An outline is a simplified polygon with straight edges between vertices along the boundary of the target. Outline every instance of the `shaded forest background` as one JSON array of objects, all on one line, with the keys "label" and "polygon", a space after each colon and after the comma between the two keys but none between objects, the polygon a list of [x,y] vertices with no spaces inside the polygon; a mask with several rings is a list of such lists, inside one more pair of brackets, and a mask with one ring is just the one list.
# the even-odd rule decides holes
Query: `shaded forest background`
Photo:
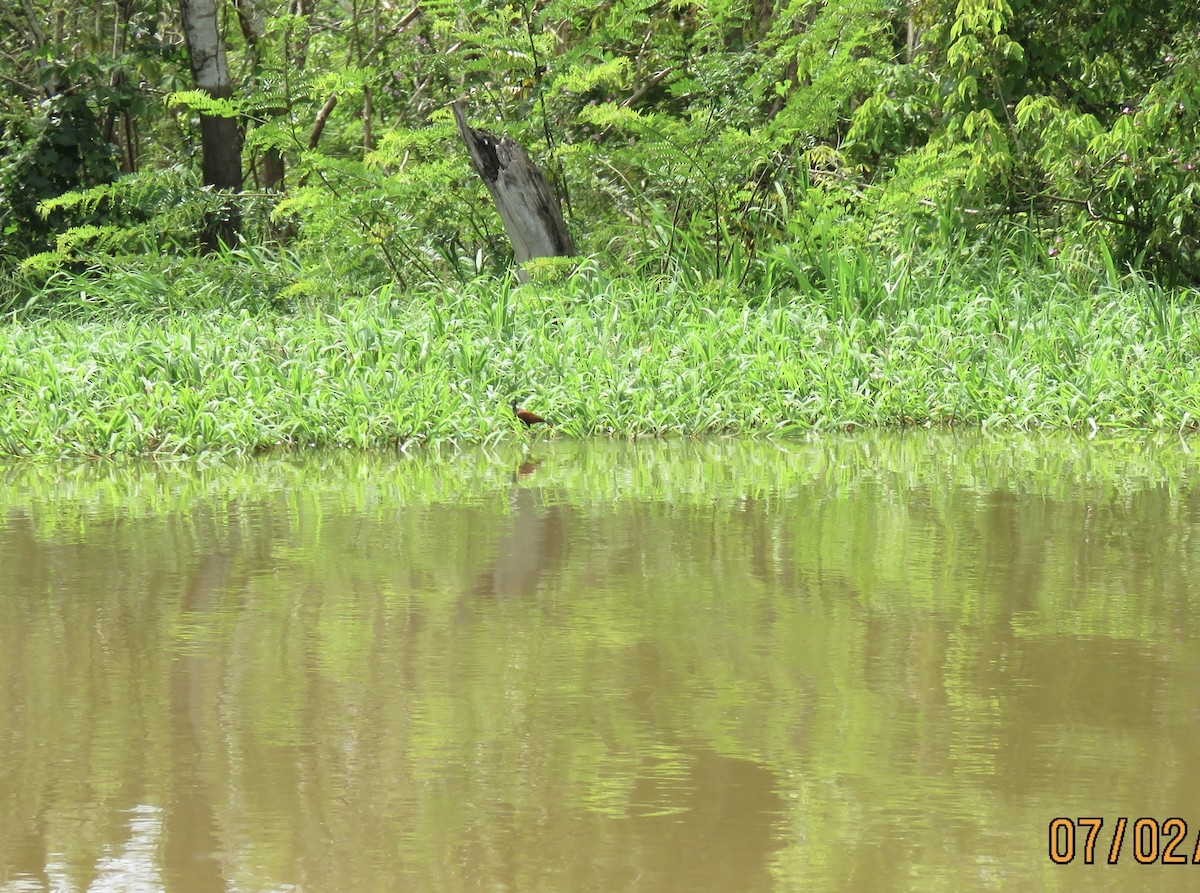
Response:
[{"label": "shaded forest background", "polygon": [[[1051,263],[1132,267],[1174,286],[1200,283],[1200,10],[1192,0],[694,0],[618,0],[592,5],[553,0],[525,3],[362,0],[183,0],[178,7],[155,0],[19,0],[0,10],[0,31],[14,35],[0,55],[0,309],[25,306],[59,276],[161,275],[200,263],[256,275],[254,288],[273,304],[301,295],[363,293],[391,281],[405,288],[506,273],[513,258],[499,219],[455,131],[449,103],[465,98],[474,126],[509,135],[527,147],[554,182],[581,255],[635,274],[763,290],[827,278],[881,254],[908,252],[951,265],[982,245]],[[196,26],[212,20],[208,46]]]}]

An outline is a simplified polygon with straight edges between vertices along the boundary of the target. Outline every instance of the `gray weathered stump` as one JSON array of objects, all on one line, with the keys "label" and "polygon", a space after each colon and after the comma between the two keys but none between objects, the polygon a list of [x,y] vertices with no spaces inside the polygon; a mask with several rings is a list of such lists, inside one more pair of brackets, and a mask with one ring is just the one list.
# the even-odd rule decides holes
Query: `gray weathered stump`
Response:
[{"label": "gray weathered stump", "polygon": [[458,129],[469,151],[474,168],[483,180],[495,202],[513,247],[520,280],[525,281],[528,275],[519,267],[531,258],[574,255],[574,244],[565,224],[559,202],[541,171],[535,166],[522,146],[506,136],[499,139],[492,134],[470,128],[463,104],[460,100],[452,106]]}]

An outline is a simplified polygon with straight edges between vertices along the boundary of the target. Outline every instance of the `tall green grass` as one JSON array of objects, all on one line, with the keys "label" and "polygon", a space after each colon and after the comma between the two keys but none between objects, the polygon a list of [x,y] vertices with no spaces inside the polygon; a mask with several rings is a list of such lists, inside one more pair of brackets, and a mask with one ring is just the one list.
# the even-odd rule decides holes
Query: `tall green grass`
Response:
[{"label": "tall green grass", "polygon": [[483,443],[522,436],[507,406],[513,398],[553,418],[558,436],[759,433],[912,425],[1100,429],[1192,429],[1200,416],[1200,324],[1194,299],[1115,272],[1058,269],[998,253],[990,259],[956,258],[953,263],[852,253],[831,256],[823,270],[777,258],[752,286],[687,278],[625,279],[590,265],[554,284],[477,280],[457,290],[437,286],[402,295],[385,286],[364,297],[310,299],[280,310],[272,269],[222,279],[200,298],[154,276],[96,284],[58,280],[52,286],[85,292],[76,309],[44,317],[27,313],[0,324],[0,456],[248,453],[298,445],[373,447],[416,444]]}]

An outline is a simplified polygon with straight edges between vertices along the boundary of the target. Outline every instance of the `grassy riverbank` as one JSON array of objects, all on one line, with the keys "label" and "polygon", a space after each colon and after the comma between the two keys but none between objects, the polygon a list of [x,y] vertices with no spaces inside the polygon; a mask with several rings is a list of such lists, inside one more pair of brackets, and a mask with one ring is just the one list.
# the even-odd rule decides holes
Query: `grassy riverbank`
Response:
[{"label": "grassy riverbank", "polygon": [[1193,294],[1170,294],[1140,279],[1100,273],[1091,282],[1046,268],[999,263],[915,274],[899,263],[859,276],[833,277],[823,285],[765,289],[762,294],[578,274],[562,285],[508,286],[494,281],[404,295],[384,289],[366,297],[304,303],[288,309],[179,307],[181,293],[146,301],[0,322],[0,454],[26,456],[245,453],[292,445],[375,447],[402,444],[474,443],[519,436],[507,404],[514,398],[555,419],[559,436],[793,432],[866,426],[941,425],[1174,430],[1195,428],[1200,414],[1200,323]]}]

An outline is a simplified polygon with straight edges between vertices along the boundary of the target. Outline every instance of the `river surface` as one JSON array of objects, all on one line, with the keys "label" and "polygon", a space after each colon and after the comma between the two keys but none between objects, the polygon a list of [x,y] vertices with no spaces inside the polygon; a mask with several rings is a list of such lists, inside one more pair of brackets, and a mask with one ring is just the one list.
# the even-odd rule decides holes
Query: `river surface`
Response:
[{"label": "river surface", "polygon": [[226,463],[0,465],[0,893],[36,891],[386,891],[563,893],[1198,889],[1200,881],[1200,569],[1200,462],[1188,442],[910,433],[791,441],[546,442],[449,455],[305,454]]}]

